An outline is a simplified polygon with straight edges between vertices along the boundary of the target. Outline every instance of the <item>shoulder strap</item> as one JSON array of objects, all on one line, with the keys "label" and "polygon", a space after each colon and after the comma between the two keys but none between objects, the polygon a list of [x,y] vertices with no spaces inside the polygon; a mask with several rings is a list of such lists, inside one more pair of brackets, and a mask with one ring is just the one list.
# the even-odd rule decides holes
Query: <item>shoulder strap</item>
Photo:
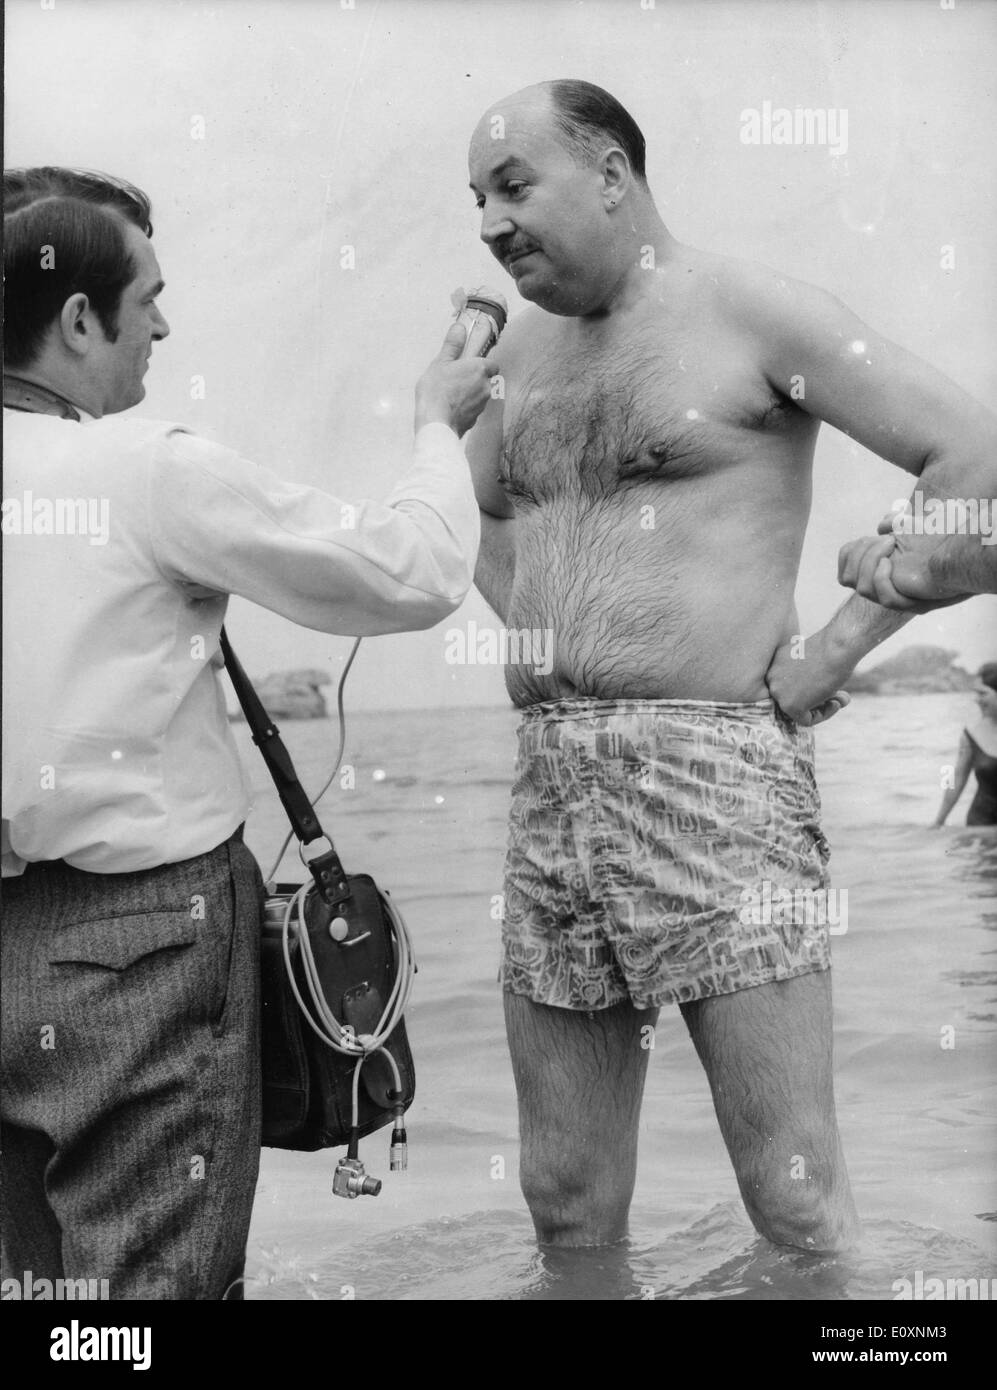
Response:
[{"label": "shoulder strap", "polygon": [[252,734],[253,740],[260,750],[296,837],[304,846],[323,836],[327,840],[331,850],[307,862],[319,893],[330,906],[336,907],[350,897],[348,880],[331,839],[324,831],[306,793],[301,785],[289,754],[279,735],[278,727],[270,718],[233,650],[223,626],[220,636],[220,645],[226,668]]}]

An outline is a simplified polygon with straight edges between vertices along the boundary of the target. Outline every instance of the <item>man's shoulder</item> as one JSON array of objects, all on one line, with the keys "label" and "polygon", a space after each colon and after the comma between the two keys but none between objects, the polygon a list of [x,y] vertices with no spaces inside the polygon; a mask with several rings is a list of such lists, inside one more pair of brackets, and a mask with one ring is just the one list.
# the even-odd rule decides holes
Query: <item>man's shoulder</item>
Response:
[{"label": "man's shoulder", "polygon": [[129,414],[114,414],[77,423],[55,417],[4,410],[4,427],[12,456],[80,463],[110,475],[136,476],[136,469],[150,470],[153,476],[176,481],[180,473],[191,479],[245,474],[245,462],[237,452],[181,421]]},{"label": "man's shoulder", "polygon": [[203,467],[228,461],[233,451],[209,438],[186,423],[174,420],[124,415],[111,415],[83,424],[84,437],[95,451],[110,449],[132,454],[137,451],[153,462],[161,462],[165,467],[182,461]]},{"label": "man's shoulder", "polygon": [[830,313],[842,307],[841,302],[829,291],[760,262],[710,253],[700,253],[699,276],[715,300],[718,310],[746,329],[759,328],[769,331],[780,324]]},{"label": "man's shoulder", "polygon": [[119,437],[123,439],[168,436],[174,433],[188,434],[193,432],[188,425],[178,421],[125,414],[113,414],[84,422],[83,429],[89,433],[93,433]]},{"label": "man's shoulder", "polygon": [[4,433],[11,441],[18,433],[36,441],[43,437],[45,451],[55,448],[87,452],[105,452],[111,449],[131,450],[144,444],[190,434],[189,427],[181,422],[118,414],[74,421],[51,414],[4,407]]}]

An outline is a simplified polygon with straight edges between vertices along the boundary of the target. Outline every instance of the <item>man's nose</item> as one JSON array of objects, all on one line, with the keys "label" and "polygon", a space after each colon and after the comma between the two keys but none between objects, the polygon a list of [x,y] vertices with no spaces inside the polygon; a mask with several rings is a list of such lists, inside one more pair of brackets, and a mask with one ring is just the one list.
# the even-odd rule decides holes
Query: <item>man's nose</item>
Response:
[{"label": "man's nose", "polygon": [[480,232],[480,239],[493,250],[497,241],[510,235],[514,230],[514,225],[512,221],[506,214],[489,209],[487,203],[482,211],[482,216]]},{"label": "man's nose", "polygon": [[162,313],[156,308],[156,319],[152,337],[156,340],[161,340],[168,336],[171,330],[169,325]]}]

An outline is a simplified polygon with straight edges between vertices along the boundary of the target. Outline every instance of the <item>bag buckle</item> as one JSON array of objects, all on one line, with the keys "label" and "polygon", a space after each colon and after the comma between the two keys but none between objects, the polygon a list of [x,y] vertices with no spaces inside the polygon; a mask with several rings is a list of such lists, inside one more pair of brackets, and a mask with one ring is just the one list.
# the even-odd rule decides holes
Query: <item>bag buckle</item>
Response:
[{"label": "bag buckle", "polygon": [[316,890],[324,902],[331,908],[337,908],[352,897],[347,877],[340,859],[331,841],[322,835],[329,847],[327,851],[310,859],[306,858],[303,845],[299,845],[299,856],[313,878]]}]

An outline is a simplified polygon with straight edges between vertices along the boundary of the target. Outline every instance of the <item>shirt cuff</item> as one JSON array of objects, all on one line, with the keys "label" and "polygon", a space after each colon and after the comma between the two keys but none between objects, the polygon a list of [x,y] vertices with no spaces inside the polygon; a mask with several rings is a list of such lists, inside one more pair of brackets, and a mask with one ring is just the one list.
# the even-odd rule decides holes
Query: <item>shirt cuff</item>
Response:
[{"label": "shirt cuff", "polygon": [[415,434],[414,444],[417,449],[423,447],[434,448],[448,448],[455,447],[463,455],[463,448],[457,435],[451,427],[441,422],[428,422],[420,427]]}]

